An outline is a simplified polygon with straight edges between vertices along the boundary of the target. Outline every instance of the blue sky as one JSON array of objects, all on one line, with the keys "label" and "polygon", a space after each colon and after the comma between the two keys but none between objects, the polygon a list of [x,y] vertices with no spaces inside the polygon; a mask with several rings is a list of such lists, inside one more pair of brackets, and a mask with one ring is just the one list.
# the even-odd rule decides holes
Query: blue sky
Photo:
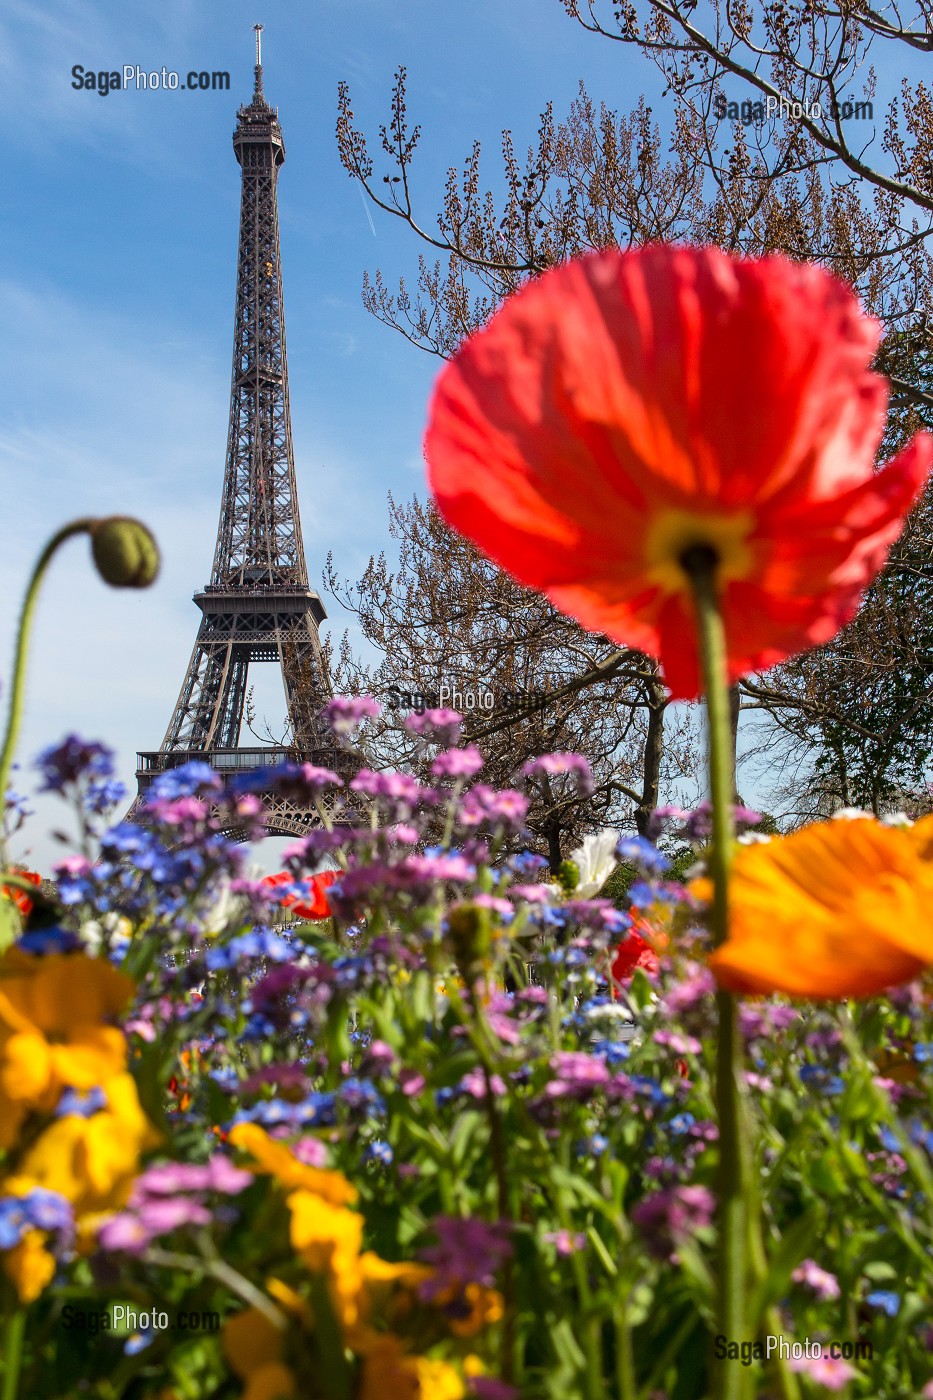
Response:
[{"label": "blue sky", "polygon": [[[278,107],[288,152],[279,188],[293,426],[304,536],[315,587],[328,549],[351,578],[387,543],[385,498],[423,490],[420,442],[427,396],[437,363],[370,318],[360,303],[362,272],[381,266],[390,282],[416,269],[419,246],[401,226],[374,213],[375,236],[355,186],[339,165],[334,134],[337,82],[350,81],[357,116],[375,145],[397,64],[408,67],[410,117],[425,127],[414,186],[425,217],[439,205],[446,168],[461,162],[478,136],[495,171],[501,128],[511,127],[520,150],[534,137],[539,112],[550,98],[562,115],[584,78],[593,97],[625,109],[659,86],[655,70],[626,48],[589,36],[567,19],[558,0],[324,0],[226,1],[222,7],[172,0],[148,8],[110,0],[60,0],[55,6],[7,0],[0,21],[0,70],[8,128],[2,288],[0,469],[6,538],[0,562],[0,675],[7,672],[17,603],[31,562],[52,530],[74,515],[129,513],[148,521],[161,542],[165,567],[155,588],[140,594],[109,591],[93,574],[83,540],[67,546],[54,565],[39,610],[28,685],[28,714],[19,750],[23,761],[72,730],[115,746],[123,779],[132,786],[135,750],[158,747],[175,701],[199,620],[190,595],[207,581],[215,537],[226,439],[240,174],[230,145],[236,110],[252,89],[253,22],[262,20],[266,95]],[[149,69],[230,71],[230,92],[91,92],[72,88],[72,68],[120,70],[127,63]],[[55,849],[44,834],[57,813],[45,802],[31,826],[30,858],[47,867]],[[345,623],[333,605],[335,631]]]}]

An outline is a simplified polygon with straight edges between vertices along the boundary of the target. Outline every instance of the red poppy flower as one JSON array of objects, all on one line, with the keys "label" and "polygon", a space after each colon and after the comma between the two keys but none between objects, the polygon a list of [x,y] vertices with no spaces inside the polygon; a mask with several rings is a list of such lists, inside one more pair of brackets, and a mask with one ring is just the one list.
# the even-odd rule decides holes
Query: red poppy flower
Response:
[{"label": "red poppy flower", "polygon": [[681,557],[695,545],[715,550],[731,680],[828,640],[849,620],[923,486],[933,457],[933,439],[923,433],[877,474],[872,465],[885,422],[887,386],[869,367],[881,333],[848,288],[822,269],[775,256],[757,260],[731,257],[714,248],[657,247],[589,255],[548,271],[513,295],[483,329],[467,340],[436,381],[425,442],[431,488],[444,519],[522,583],[537,589],[588,629],[659,657],[674,698],[694,698],[700,686],[692,597]]},{"label": "red poppy flower", "polygon": [[[318,875],[304,878],[300,883],[308,885],[311,892],[309,898],[305,899],[294,894],[283,897],[279,902],[301,919],[308,921],[317,921],[332,918],[332,911],[326,897],[326,889],[340,878],[340,873],[336,871],[325,871]],[[299,883],[290,873],[282,871],[265,877],[259,882],[263,885],[274,887]]]},{"label": "red poppy flower", "polygon": [[633,975],[636,969],[640,967],[649,975],[655,975],[659,969],[659,959],[654,949],[640,934],[631,929],[626,938],[613,950],[610,968],[613,983],[620,983]]},{"label": "red poppy flower", "polygon": [[[0,895],[9,898],[16,905],[24,919],[28,917],[33,907],[33,902],[24,891],[16,887],[1,885],[0,890]],[[41,883],[41,875],[23,868],[14,867],[13,872],[20,878],[38,887]]]}]

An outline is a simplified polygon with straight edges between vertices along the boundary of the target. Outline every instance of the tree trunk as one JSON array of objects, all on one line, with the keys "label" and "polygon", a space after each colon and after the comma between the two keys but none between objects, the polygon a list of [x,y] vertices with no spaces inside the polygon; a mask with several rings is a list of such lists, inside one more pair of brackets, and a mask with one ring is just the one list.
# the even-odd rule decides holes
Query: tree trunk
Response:
[{"label": "tree trunk", "polygon": [[660,678],[656,675],[647,683],[648,699],[648,722],[644,749],[642,794],[640,803],[635,812],[635,821],[638,834],[646,838],[649,834],[649,823],[651,815],[658,804],[663,747],[665,710],[668,704]]}]

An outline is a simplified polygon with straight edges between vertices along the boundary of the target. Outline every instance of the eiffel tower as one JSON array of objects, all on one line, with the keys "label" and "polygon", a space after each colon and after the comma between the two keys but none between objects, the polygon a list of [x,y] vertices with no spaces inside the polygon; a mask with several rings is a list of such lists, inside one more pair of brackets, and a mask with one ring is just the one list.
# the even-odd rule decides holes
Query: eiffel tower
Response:
[{"label": "eiffel tower", "polygon": [[[158,751],[137,753],[138,794],[129,815],[138,813],[144,794],[157,774],[196,759],[207,763],[224,776],[261,771],[284,762],[305,762],[346,772],[348,761],[317,716],[330,695],[318,629],[326,614],[319,595],[310,589],[299,516],[291,429],[276,188],[286,151],[277,112],[264,98],[260,24],[256,25],[255,87],[250,103],[240,107],[232,146],[242,170],[242,184],[230,420],[219,525],[210,583],[193,597],[202,615],[192,655],[171,720]],[[252,662],[278,663],[284,681],[290,742],[281,746],[240,746]],[[299,835],[318,822],[317,815],[263,788],[269,833]]]}]

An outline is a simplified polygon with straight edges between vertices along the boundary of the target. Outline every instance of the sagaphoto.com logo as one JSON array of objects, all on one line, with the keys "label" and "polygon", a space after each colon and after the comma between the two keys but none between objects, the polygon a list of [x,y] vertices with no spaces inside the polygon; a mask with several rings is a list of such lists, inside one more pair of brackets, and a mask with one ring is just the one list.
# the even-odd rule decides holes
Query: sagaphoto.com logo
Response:
[{"label": "sagaphoto.com logo", "polygon": [[109,70],[88,68],[81,64],[75,64],[71,70],[71,87],[77,91],[94,92],[104,97],[115,91],[228,91],[230,87],[230,73],[225,70],[189,70],[183,74],[166,68],[146,69],[137,64],[124,64],[119,68]]},{"label": "sagaphoto.com logo", "polygon": [[788,100],[782,97],[770,96],[762,100],[730,101],[720,92],[714,100],[713,111],[717,119],[739,122],[744,126],[759,125],[775,119],[820,122],[825,119],[842,121],[857,120],[874,120],[873,102],[869,101],[836,100],[826,103]]}]

